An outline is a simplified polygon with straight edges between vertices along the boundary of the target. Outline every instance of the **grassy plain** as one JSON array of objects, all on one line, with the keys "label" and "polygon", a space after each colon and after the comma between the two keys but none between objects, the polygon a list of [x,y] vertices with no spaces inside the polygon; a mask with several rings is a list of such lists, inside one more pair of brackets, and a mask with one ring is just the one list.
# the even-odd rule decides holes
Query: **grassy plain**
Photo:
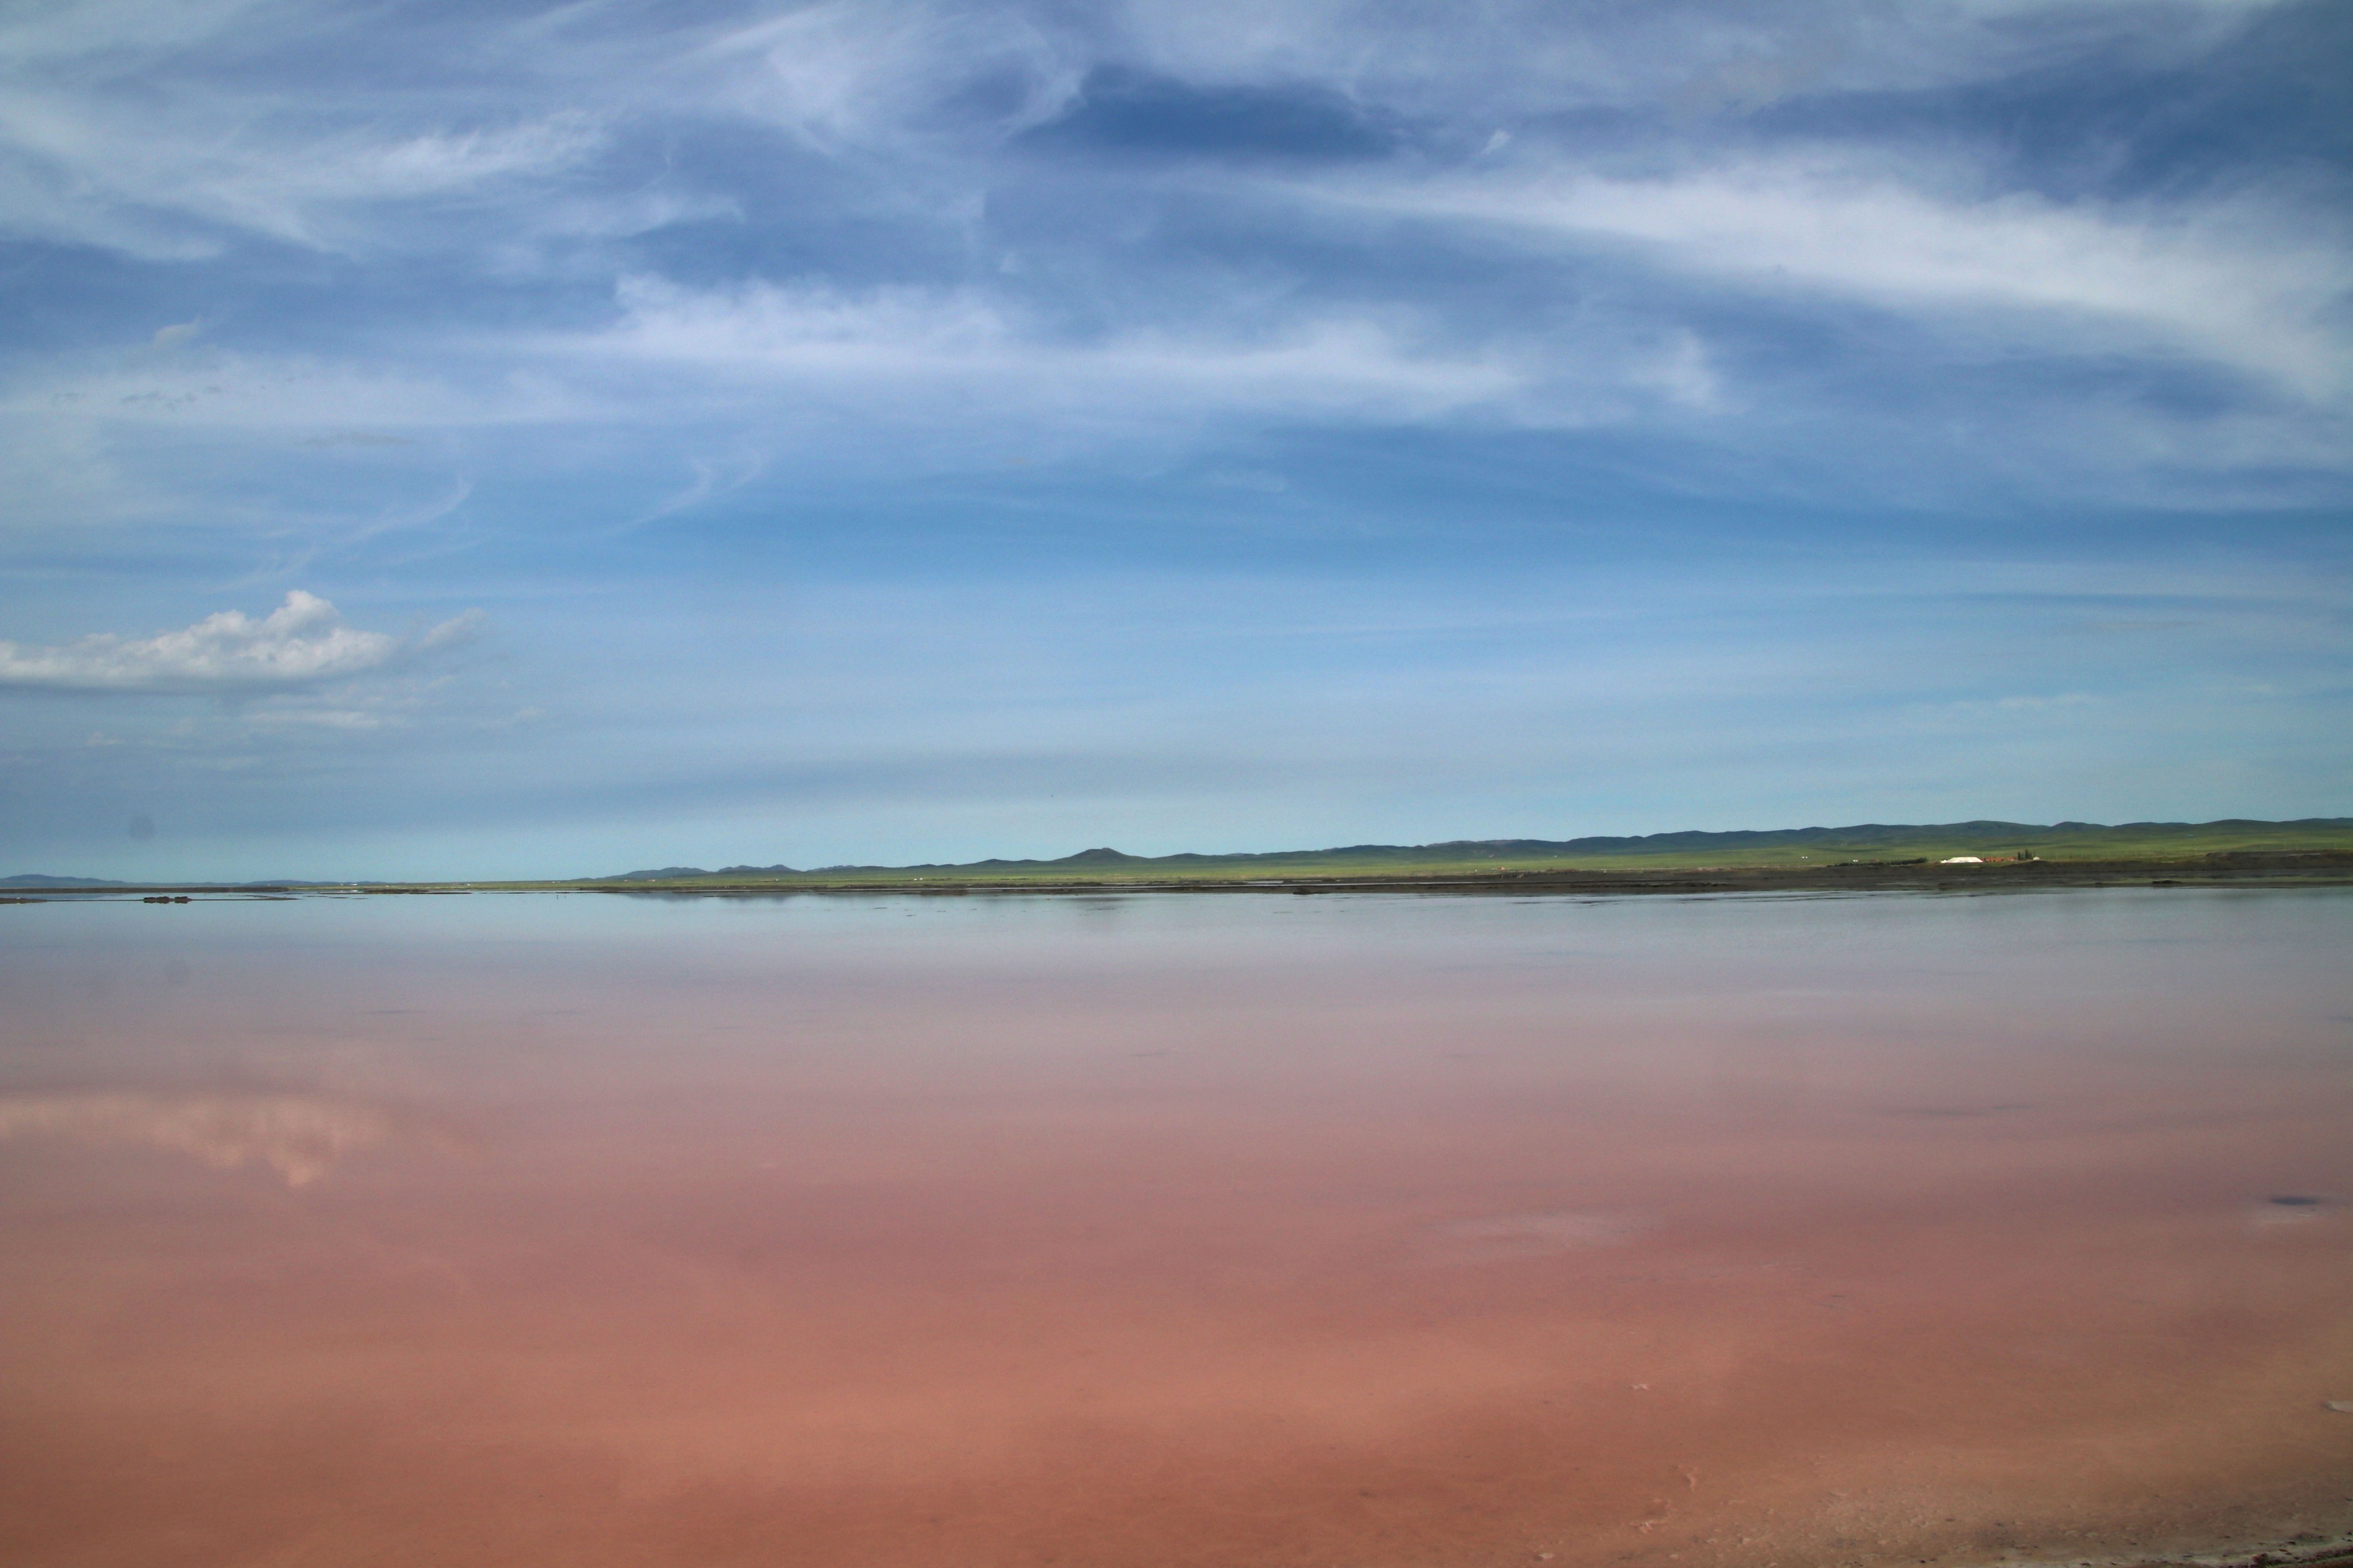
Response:
[{"label": "grassy plain", "polygon": [[2291,822],[2227,820],[2202,824],[2027,825],[1987,821],[1936,826],[1878,826],[1718,833],[1696,832],[1620,838],[1461,841],[1422,846],[1367,846],[1249,854],[1136,857],[1098,848],[1055,859],[989,860],[957,865],[848,866],[808,869],[738,867],[711,872],[685,867],[563,885],[644,889],[855,887],[1228,884],[1300,879],[1431,879],[1577,871],[1627,873],[1758,868],[1794,871],[1862,862],[1890,866],[1963,856],[2010,858],[2022,855],[2051,863],[2198,861],[2216,855],[2353,851],[2353,818],[2317,818]]},{"label": "grassy plain", "polygon": [[[1628,890],[1942,886],[1957,875],[1983,883],[2053,885],[2175,877],[2353,880],[2353,817],[2275,822],[2233,819],[2200,824],[2028,825],[1998,822],[1663,834],[1645,837],[1457,841],[1422,846],[1363,845],[1314,850],[1137,857],[1102,847],[1054,859],[992,859],[957,865],[670,868],[601,877],[538,881],[137,883],[40,876],[0,878],[0,901],[18,903],[76,894],[150,895],[153,902],[199,892],[254,895],[554,890],[742,893],[873,889],[930,890],[1117,888],[1379,887],[1540,880]],[[1939,868],[1954,856],[1982,857],[1983,867]]]}]

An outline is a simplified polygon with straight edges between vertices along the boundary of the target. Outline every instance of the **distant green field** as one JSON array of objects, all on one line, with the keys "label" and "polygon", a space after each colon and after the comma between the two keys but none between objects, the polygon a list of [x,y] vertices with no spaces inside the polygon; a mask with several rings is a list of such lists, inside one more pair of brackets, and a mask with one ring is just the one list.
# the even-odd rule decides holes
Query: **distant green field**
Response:
[{"label": "distant green field", "polygon": [[2027,825],[1985,821],[1935,826],[1878,826],[1719,833],[1692,832],[1613,839],[1461,841],[1417,847],[1367,846],[1254,854],[1134,857],[1100,848],[1053,860],[994,860],[965,864],[893,867],[671,868],[562,885],[682,889],[717,886],[905,886],[922,884],[1122,884],[1369,877],[1444,877],[1503,871],[1604,870],[1820,866],[1852,861],[1936,860],[1959,854],[2006,858],[2024,853],[2044,860],[2189,859],[2217,853],[2292,849],[2353,850],[2353,818],[2317,818],[2289,822],[2228,820],[2202,824]]}]

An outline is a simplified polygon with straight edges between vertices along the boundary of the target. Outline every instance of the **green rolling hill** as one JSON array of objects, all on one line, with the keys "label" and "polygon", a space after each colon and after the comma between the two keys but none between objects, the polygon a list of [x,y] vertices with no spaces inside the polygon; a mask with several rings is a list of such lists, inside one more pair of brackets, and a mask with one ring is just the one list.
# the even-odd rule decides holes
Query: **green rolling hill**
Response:
[{"label": "green rolling hill", "polygon": [[2170,860],[2233,853],[2353,850],[2353,816],[2279,822],[2232,819],[2199,824],[2161,823],[2033,825],[1986,820],[1936,825],[1881,825],[1543,839],[1458,840],[1418,846],[1357,845],[1309,850],[1142,857],[1103,847],[1052,859],[987,859],[968,863],[887,866],[669,868],[581,880],[579,885],[693,886],[902,884],[915,881],[1012,883],[1227,881],[1261,878],[1398,876],[1577,868],[1608,870],[1820,866],[1857,860],[1889,863],[1969,855],[2006,858],[2023,855],[2049,861]]}]

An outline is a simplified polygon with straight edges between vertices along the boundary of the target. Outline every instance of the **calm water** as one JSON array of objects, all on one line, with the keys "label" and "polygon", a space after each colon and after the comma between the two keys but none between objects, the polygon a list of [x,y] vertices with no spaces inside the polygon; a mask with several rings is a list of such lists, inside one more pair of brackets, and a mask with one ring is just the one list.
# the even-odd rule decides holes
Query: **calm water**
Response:
[{"label": "calm water", "polygon": [[2067,1563],[2353,1523],[2353,895],[2173,890],[2002,897],[1577,901],[1288,896],[654,901],[575,896],[8,906],[0,927],[0,1561],[41,1565],[1303,1564],[1978,1563],[2047,1550]]}]

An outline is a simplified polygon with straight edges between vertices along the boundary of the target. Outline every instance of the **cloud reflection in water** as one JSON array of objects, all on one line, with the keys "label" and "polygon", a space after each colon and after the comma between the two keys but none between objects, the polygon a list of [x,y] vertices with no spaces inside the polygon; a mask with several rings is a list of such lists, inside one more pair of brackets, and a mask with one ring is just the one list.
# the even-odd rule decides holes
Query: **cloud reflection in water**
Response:
[{"label": "cloud reflection in water", "polygon": [[235,1169],[255,1161],[275,1171],[290,1187],[303,1187],[320,1179],[349,1153],[389,1142],[396,1130],[390,1117],[370,1107],[294,1093],[199,1093],[157,1094],[108,1091],[0,1095],[0,1141],[34,1134],[64,1137],[88,1145],[136,1144],[190,1155],[217,1169]]}]

